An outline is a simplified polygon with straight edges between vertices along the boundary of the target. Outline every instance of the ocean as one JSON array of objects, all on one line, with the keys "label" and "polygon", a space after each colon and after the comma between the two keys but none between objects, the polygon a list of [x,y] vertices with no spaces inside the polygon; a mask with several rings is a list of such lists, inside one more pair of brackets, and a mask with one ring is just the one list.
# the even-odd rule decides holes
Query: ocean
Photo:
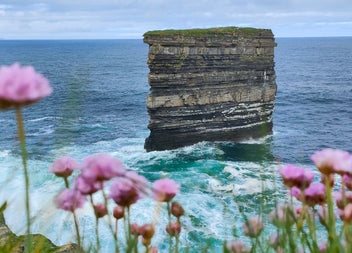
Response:
[{"label": "ocean", "polygon": [[[181,247],[199,253],[201,248],[209,247],[212,252],[222,252],[222,241],[244,236],[240,230],[245,215],[250,216],[263,212],[264,216],[275,206],[277,200],[283,200],[287,193],[281,183],[277,170],[283,164],[291,163],[314,169],[309,157],[314,151],[328,147],[352,151],[352,37],[335,38],[276,38],[275,60],[278,90],[275,105],[273,134],[260,139],[251,139],[238,143],[214,142],[204,142],[171,151],[146,152],[143,147],[145,138],[149,135],[146,99],[149,90],[147,61],[148,47],[142,40],[54,40],[22,41],[0,40],[0,65],[8,65],[18,62],[24,65],[31,65],[49,79],[54,90],[51,96],[24,109],[31,187],[31,205],[34,218],[32,232],[44,234],[56,244],[63,244],[75,238],[71,214],[56,209],[52,199],[64,186],[63,181],[48,173],[48,166],[59,156],[68,155],[80,161],[90,154],[104,152],[122,160],[130,170],[135,170],[152,182],[163,177],[169,177],[181,184],[181,192],[175,199],[184,206],[186,213],[182,220]],[[18,234],[25,233],[24,195],[22,170],[14,111],[0,111],[0,168],[2,172],[0,182],[0,204],[7,200],[10,204],[5,212],[6,220],[11,229]],[[132,220],[137,223],[152,222],[157,224],[157,235],[152,241],[163,253],[166,249],[164,228],[166,224],[166,215],[159,206],[150,199],[144,199],[131,208]],[[94,240],[94,220],[87,204],[78,214],[86,247]],[[113,246],[107,226],[101,225],[102,252],[110,252]],[[270,230],[270,225],[265,222],[265,226]]]}]

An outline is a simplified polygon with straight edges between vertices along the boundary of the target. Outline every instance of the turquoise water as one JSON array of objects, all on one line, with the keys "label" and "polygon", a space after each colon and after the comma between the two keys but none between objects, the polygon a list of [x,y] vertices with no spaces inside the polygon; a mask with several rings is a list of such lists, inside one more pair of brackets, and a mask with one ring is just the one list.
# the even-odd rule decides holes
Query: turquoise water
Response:
[{"label": "turquoise water", "polygon": [[[352,130],[351,126],[352,78],[352,38],[297,38],[293,39],[277,39],[278,46],[275,52],[275,56],[278,91],[274,116],[274,134],[258,140],[248,140],[241,143],[201,143],[176,150],[146,153],[143,148],[144,140],[148,135],[148,117],[145,105],[146,96],[149,90],[147,81],[148,69],[146,64],[148,48],[141,40],[61,41],[0,41],[0,64],[11,64],[16,61],[26,65],[31,64],[51,81],[54,91],[52,96],[24,110],[31,177],[32,211],[36,216],[32,231],[44,234],[58,244],[63,244],[72,239],[74,234],[72,220],[69,214],[56,210],[52,200],[56,193],[64,187],[64,183],[47,172],[47,168],[54,159],[61,155],[69,155],[79,160],[92,153],[107,152],[122,160],[132,170],[137,171],[152,181],[167,176],[181,183],[181,193],[176,198],[186,209],[181,237],[181,245],[197,252],[209,242],[214,252],[221,252],[221,242],[241,235],[240,227],[243,219],[239,211],[243,211],[250,215],[260,212],[268,213],[274,205],[277,198],[283,199],[286,194],[277,175],[277,169],[280,164],[291,163],[313,167],[308,157],[316,150],[325,147],[339,148],[351,151]],[[3,173],[0,182],[0,202],[8,200],[10,204],[5,214],[9,226],[17,233],[24,233],[25,229],[21,164],[16,137],[16,125],[14,111],[0,112],[0,166]],[[167,215],[152,201],[146,198],[131,209],[134,222],[155,221],[158,225],[158,236],[153,239],[153,244],[160,245],[161,252],[166,247],[164,229]],[[94,221],[91,210],[87,206],[79,212],[81,228],[84,232],[86,246],[94,240]],[[102,225],[103,252],[109,252],[112,246],[108,228]]]}]

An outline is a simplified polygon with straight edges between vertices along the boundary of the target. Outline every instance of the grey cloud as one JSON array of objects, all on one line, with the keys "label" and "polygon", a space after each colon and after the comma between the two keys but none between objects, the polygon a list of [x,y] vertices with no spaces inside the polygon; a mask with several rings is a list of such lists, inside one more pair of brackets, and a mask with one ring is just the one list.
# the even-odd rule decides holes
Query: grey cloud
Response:
[{"label": "grey cloud", "polygon": [[316,24],[328,24],[332,26],[344,25],[344,32],[352,31],[352,0],[290,0],[286,1],[278,0],[255,0],[251,1],[245,0],[200,0],[196,1],[184,0],[173,1],[169,0],[57,0],[2,0],[0,7],[0,37],[14,38],[27,37],[42,38],[40,37],[58,38],[65,37],[69,38],[134,37],[140,37],[145,31],[156,29],[242,25],[259,27],[272,28],[282,34],[287,34],[284,29],[294,29],[299,24],[305,24],[312,27]]}]

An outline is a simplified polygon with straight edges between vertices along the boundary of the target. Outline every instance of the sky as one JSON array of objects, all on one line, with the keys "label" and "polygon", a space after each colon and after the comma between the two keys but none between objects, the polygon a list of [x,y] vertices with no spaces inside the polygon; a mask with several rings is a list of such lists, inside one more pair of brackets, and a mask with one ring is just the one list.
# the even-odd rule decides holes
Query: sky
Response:
[{"label": "sky", "polygon": [[123,39],[134,38],[141,39],[144,33],[151,30],[201,28],[231,26],[265,28],[271,29],[276,37],[314,37],[337,36],[352,36],[352,0],[41,0],[0,0],[0,39]]}]

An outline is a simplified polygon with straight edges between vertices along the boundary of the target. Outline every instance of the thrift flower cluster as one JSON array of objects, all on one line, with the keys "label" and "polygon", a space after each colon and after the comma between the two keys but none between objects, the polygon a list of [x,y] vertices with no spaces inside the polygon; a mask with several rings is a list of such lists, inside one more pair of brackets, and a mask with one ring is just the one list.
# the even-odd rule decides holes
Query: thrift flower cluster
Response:
[{"label": "thrift flower cluster", "polygon": [[[240,240],[231,241],[226,244],[226,252],[236,253],[251,252],[268,252],[267,244],[276,252],[352,252],[352,154],[342,150],[336,149],[324,149],[314,153],[311,157],[311,159],[320,173],[320,181],[314,181],[315,175],[313,171],[305,168],[289,164],[281,167],[279,172],[284,184],[289,190],[289,202],[284,204],[279,203],[273,211],[271,211],[268,218],[271,224],[276,228],[276,232],[264,239],[261,235],[264,228],[261,216],[249,218],[244,224],[242,228],[243,234],[251,238],[252,244],[250,247]],[[322,240],[317,234],[326,234],[326,240]],[[336,184],[337,180],[340,184]]]},{"label": "thrift flower cluster", "polygon": [[20,106],[30,104],[39,100],[51,94],[52,93],[52,89],[49,84],[49,81],[40,74],[35,71],[33,67],[29,66],[23,67],[16,63],[10,66],[0,66],[0,108],[5,109],[14,106]]},{"label": "thrift flower cluster", "polygon": [[[126,243],[126,247],[137,247],[138,243],[138,238],[141,237],[141,244],[145,247],[147,252],[158,252],[157,247],[151,245],[155,230],[154,226],[151,222],[143,225],[134,224],[130,224],[130,207],[140,199],[151,195],[157,201],[161,203],[167,203],[167,212],[177,219],[173,223],[170,218],[168,223],[165,229],[170,238],[175,236],[176,244],[178,248],[178,238],[181,231],[181,224],[180,217],[184,215],[184,211],[182,205],[177,202],[171,202],[179,192],[180,185],[168,178],[159,179],[150,186],[148,180],[134,171],[128,171],[121,161],[107,154],[93,154],[84,159],[81,164],[77,162],[72,158],[67,156],[62,157],[53,162],[49,169],[53,174],[64,179],[66,187],[63,191],[58,194],[55,200],[57,207],[73,213],[77,231],[77,241],[79,242],[80,233],[79,231],[78,220],[75,214],[76,209],[84,207],[86,202],[90,202],[95,214],[98,228],[98,223],[99,219],[107,215],[112,216],[115,220],[115,228],[110,226],[111,231],[116,243],[116,251],[119,251],[120,247],[117,243],[118,237],[118,221],[122,219],[128,224]],[[76,169],[79,173],[73,181],[73,187],[69,186],[68,179]],[[100,194],[103,196],[103,203],[94,203],[93,195]],[[99,231],[96,232],[96,251],[99,251],[100,244]],[[107,201],[111,201],[115,204],[113,208],[110,212],[110,205]],[[105,186],[108,181],[111,181],[108,193]]]}]

